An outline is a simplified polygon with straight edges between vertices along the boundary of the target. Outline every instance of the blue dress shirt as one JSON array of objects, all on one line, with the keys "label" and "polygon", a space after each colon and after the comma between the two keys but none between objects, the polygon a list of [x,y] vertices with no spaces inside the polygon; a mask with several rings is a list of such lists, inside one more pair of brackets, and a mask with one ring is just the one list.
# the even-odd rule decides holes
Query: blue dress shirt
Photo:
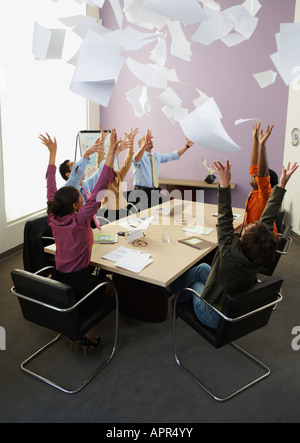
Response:
[{"label": "blue dress shirt", "polygon": [[[142,159],[138,162],[135,161],[135,158],[133,158],[132,166],[133,172],[134,181],[134,185],[144,187],[153,188],[152,164],[151,157],[147,151],[145,151]],[[171,161],[180,159],[180,156],[176,150],[171,153],[164,154],[160,153],[152,153],[156,162],[157,174],[159,178],[159,167],[160,163],[165,163]]]}]

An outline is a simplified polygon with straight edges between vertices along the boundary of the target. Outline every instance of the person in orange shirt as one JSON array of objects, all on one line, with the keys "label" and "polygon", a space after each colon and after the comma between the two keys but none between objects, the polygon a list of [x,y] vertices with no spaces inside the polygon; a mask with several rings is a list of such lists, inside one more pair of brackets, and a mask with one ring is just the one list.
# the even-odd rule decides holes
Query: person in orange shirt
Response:
[{"label": "person in orange shirt", "polygon": [[[253,143],[251,153],[249,171],[251,178],[250,184],[253,189],[246,200],[244,222],[243,226],[246,226],[260,219],[267,202],[271,194],[273,188],[278,182],[278,178],[276,172],[269,169],[266,150],[266,142],[271,134],[274,125],[268,125],[267,129],[264,134],[263,129],[260,129],[261,122],[253,126]],[[273,231],[276,235],[278,234],[276,224],[275,222]]]}]

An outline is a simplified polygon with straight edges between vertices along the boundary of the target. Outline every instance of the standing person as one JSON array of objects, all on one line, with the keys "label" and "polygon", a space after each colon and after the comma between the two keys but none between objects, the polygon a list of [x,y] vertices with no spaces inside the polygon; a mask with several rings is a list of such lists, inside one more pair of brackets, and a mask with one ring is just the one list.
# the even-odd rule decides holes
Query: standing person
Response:
[{"label": "standing person", "polygon": [[[118,171],[115,171],[115,177],[113,183],[108,186],[108,193],[104,198],[101,203],[101,210],[104,210],[103,217],[107,218],[110,221],[124,217],[130,214],[130,210],[134,207],[125,199],[122,188],[122,184],[131,166],[134,153],[134,138],[138,132],[138,128],[132,129],[131,127],[131,131],[129,134],[125,133],[125,137],[119,147],[116,154],[117,156],[121,150],[128,148],[128,151],[125,159],[122,165]],[[125,140],[128,139],[128,142]]]},{"label": "standing person", "polygon": [[274,222],[286,191],[285,186],[298,167],[296,163],[291,167],[290,162],[286,168],[282,167],[282,173],[279,184],[273,190],[264,210],[260,220],[246,226],[241,238],[234,234],[230,184],[231,174],[231,166],[228,160],[224,166],[219,162],[214,162],[213,167],[219,176],[220,182],[218,197],[218,221],[217,225],[218,247],[211,267],[204,262],[192,268],[172,283],[169,288],[175,294],[187,287],[191,288],[201,294],[201,298],[189,293],[183,293],[178,301],[184,301],[192,299],[195,313],[198,319],[208,327],[217,328],[220,316],[217,311],[208,306],[203,300],[205,300],[220,311],[227,294],[232,295],[251,288],[257,280],[257,275],[260,268],[272,261],[276,252],[277,244],[277,237],[272,230]]},{"label": "standing person", "polygon": [[[268,125],[267,129],[265,133],[260,128],[261,122],[253,126],[253,142],[250,159],[249,171],[251,178],[250,184],[253,189],[247,199],[245,206],[244,226],[259,220],[274,187],[278,182],[277,174],[273,171],[269,169],[266,148],[266,142],[271,134],[274,125]],[[276,223],[274,223],[274,232],[277,236],[277,230]]]},{"label": "standing person", "polygon": [[178,160],[194,143],[187,138],[185,146],[177,150],[167,154],[157,153],[152,153],[153,145],[153,137],[151,132],[149,129],[146,135],[140,138],[139,143],[139,149],[134,156],[132,165],[134,178],[134,189],[144,191],[146,194],[149,207],[159,203],[159,198],[158,198],[160,190],[159,185],[159,169],[160,163],[164,163],[175,160]]},{"label": "standing person", "polygon": [[[52,140],[48,134],[39,136],[40,140],[49,149],[49,162],[46,175],[47,183],[47,189],[48,223],[52,230],[56,245],[56,253],[55,257],[56,267],[53,278],[72,287],[75,300],[79,300],[91,290],[91,283],[89,265],[93,243],[93,233],[90,224],[93,217],[99,206],[101,199],[100,191],[106,190],[108,186],[114,179],[113,163],[116,150],[119,143],[114,129],[111,136],[111,145],[100,176],[85,206],[82,194],[75,187],[67,186],[57,190],[56,185],[56,166],[55,166],[57,147],[56,139]],[[81,343],[84,348],[89,347],[98,348],[101,342],[100,337],[94,338],[94,328],[81,338]],[[100,143],[105,143],[103,138]]]}]

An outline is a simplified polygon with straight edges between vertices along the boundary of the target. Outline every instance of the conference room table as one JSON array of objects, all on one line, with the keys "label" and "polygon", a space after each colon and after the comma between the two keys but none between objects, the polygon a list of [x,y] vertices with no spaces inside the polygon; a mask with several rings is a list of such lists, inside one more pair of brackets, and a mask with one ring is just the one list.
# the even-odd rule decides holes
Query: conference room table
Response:
[{"label": "conference room table", "polygon": [[[103,225],[101,230],[94,230],[95,234],[115,234],[121,231],[125,232],[125,236],[119,235],[117,243],[109,244],[94,244],[92,252],[90,264],[116,276],[121,276],[158,287],[165,288],[186,271],[195,265],[217,247],[217,232],[216,228],[217,218],[217,205],[198,202],[178,200],[174,199],[142,211],[125,218]],[[152,262],[139,272],[134,272],[117,266],[115,262],[102,257],[120,247],[124,247],[145,254],[150,254]],[[149,221],[151,216],[151,221],[148,227],[140,230],[145,234],[139,241],[128,243],[128,237],[140,223]],[[194,236],[200,237],[206,245],[200,249],[178,242]],[[232,208],[235,216],[233,223],[235,230],[239,228],[243,221],[244,209],[238,208]],[[170,216],[158,214],[158,208],[169,208],[173,205],[177,208],[181,205],[180,212]],[[55,244],[45,247],[45,252],[55,254]],[[162,241],[162,236],[169,236],[169,242]],[[201,232],[209,232],[204,234]],[[137,242],[138,246],[134,246]]]}]

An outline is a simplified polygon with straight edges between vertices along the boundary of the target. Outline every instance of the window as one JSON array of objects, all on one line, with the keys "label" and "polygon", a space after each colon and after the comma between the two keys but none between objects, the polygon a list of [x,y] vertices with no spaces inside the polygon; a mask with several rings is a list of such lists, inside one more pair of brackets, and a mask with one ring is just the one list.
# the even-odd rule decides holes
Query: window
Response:
[{"label": "window", "polygon": [[[32,42],[34,21],[47,28],[65,28],[58,18],[85,14],[85,6],[70,0],[55,2],[51,0],[15,0],[0,3],[0,87],[1,133],[4,173],[4,188],[7,224],[11,222],[46,208],[46,187],[45,176],[48,160],[48,150],[38,139],[38,134],[48,132],[50,136],[55,136],[58,143],[57,165],[67,158],[74,159],[77,132],[87,128],[87,105],[85,99],[71,92],[69,88],[75,67],[67,63],[78,50],[82,40],[67,27],[62,60],[36,61],[32,53]],[[57,177],[58,187],[63,183],[58,172]]]}]

